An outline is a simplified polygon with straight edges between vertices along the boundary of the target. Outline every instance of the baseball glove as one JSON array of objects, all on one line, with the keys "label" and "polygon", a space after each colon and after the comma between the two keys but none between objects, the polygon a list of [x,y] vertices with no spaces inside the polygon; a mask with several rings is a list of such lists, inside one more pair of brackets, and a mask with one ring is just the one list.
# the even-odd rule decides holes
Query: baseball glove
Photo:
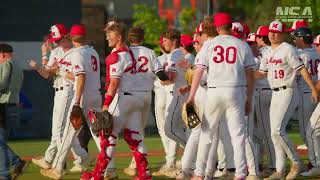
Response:
[{"label": "baseball glove", "polygon": [[79,130],[85,121],[85,118],[82,111],[81,107],[78,105],[74,105],[72,109],[72,111],[70,115],[70,121],[73,126],[75,130]]},{"label": "baseball glove", "polygon": [[188,104],[184,103],[182,107],[182,118],[187,127],[191,129],[195,128],[197,125],[201,123],[199,116],[199,113],[198,108],[191,104]]},{"label": "baseball glove", "polygon": [[89,116],[92,123],[91,129],[94,134],[98,134],[101,130],[108,130],[112,129],[113,123],[113,116],[107,111],[100,112],[93,110],[92,109]]},{"label": "baseball glove", "polygon": [[184,76],[189,86],[190,85],[192,84],[192,80],[194,72],[195,71],[190,68],[188,68],[185,73]]}]

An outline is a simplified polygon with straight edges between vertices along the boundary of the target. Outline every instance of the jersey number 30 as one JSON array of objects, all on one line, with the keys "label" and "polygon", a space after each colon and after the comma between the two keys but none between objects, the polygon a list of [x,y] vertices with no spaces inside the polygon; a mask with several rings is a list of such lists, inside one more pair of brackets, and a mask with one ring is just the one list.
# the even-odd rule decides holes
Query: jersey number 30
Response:
[{"label": "jersey number 30", "polygon": [[226,63],[230,64],[234,64],[236,61],[237,50],[236,48],[232,46],[228,47],[225,49],[221,46],[215,46],[214,48],[214,52],[215,54],[213,58],[213,61],[216,63],[221,63],[225,61]]}]

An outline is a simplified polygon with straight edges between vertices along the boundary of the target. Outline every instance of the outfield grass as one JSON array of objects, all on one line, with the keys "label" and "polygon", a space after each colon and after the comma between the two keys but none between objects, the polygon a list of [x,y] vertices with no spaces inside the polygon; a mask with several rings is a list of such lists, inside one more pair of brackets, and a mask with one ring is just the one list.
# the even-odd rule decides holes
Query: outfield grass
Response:
[{"label": "outfield grass", "polygon": [[[22,141],[17,141],[9,142],[9,146],[18,154],[22,157],[29,159],[32,157],[42,155],[45,151],[49,144],[49,140],[26,140]],[[40,175],[39,168],[31,163],[30,163],[28,168],[23,176],[21,176],[20,180],[44,180],[49,179]],[[127,167],[131,160],[131,156],[119,156],[121,157],[116,157],[115,161],[116,161],[117,172],[119,176],[119,179],[128,180],[132,178],[125,176],[122,172],[123,168]],[[158,152],[163,151],[163,148],[159,136],[152,136],[146,138],[145,142],[149,152]],[[156,171],[164,161],[164,155],[156,155],[154,156],[149,156],[148,158],[150,165],[152,171]],[[123,153],[130,152],[129,148],[123,140],[124,139],[120,139],[117,147],[116,148],[116,153]],[[98,152],[96,147],[93,141],[90,141],[89,150],[91,156],[94,157]],[[299,134],[295,133],[290,133],[290,137],[293,141],[297,145],[302,143],[301,138],[300,140]],[[78,172],[73,174],[69,173],[63,178],[68,180],[79,179],[80,175]],[[67,165],[68,169],[72,167],[72,160],[68,160]],[[171,179],[166,177],[162,177],[158,178],[152,178],[156,180],[159,179]],[[302,156],[302,160],[303,158],[306,162],[306,156]],[[305,178],[299,178],[302,179],[307,179]],[[316,177],[312,179],[317,179]]]}]

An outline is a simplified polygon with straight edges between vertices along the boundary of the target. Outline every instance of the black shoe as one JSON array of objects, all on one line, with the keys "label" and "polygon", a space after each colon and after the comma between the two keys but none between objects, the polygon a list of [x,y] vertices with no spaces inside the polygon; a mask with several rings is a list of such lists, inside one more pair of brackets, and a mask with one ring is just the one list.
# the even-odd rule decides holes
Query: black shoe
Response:
[{"label": "black shoe", "polygon": [[15,167],[14,168],[12,179],[12,180],[16,180],[19,176],[21,176],[27,167],[29,163],[28,161],[21,160],[19,165]]}]

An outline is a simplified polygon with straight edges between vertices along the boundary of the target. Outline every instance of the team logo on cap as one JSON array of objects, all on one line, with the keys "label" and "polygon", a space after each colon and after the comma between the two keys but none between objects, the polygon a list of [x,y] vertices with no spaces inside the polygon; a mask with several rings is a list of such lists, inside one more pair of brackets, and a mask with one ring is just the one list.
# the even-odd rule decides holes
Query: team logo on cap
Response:
[{"label": "team logo on cap", "polygon": [[57,26],[53,25],[55,26],[50,27],[52,28],[50,29],[52,38],[60,38],[61,36],[61,35]]}]

